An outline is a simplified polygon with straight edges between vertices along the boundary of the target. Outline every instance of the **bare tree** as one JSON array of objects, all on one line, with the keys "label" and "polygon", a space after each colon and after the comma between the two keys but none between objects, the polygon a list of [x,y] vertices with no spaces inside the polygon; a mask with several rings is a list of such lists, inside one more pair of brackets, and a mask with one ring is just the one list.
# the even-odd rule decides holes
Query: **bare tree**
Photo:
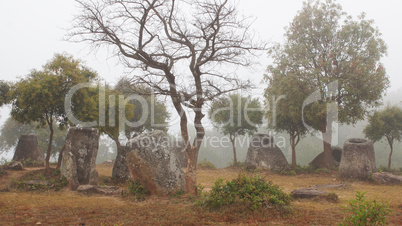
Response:
[{"label": "bare tree", "polygon": [[[250,81],[242,81],[234,73],[237,67],[248,67],[252,62],[253,56],[256,51],[265,49],[264,45],[255,45],[253,38],[249,33],[250,27],[249,18],[239,16],[235,5],[228,0],[76,0],[83,11],[76,17],[68,36],[71,41],[88,42],[96,49],[104,46],[113,47],[114,52],[126,66],[133,69],[137,75],[133,76],[132,83],[145,84],[153,88],[156,94],[169,95],[180,118],[181,136],[186,145],[186,152],[188,159],[188,165],[185,175],[188,193],[195,193],[197,160],[199,150],[205,133],[202,121],[204,116],[203,107],[205,103],[225,93],[240,89],[246,89],[251,87]],[[194,115],[193,123],[197,132],[191,144],[187,128],[189,117],[185,110],[190,108]]]}]

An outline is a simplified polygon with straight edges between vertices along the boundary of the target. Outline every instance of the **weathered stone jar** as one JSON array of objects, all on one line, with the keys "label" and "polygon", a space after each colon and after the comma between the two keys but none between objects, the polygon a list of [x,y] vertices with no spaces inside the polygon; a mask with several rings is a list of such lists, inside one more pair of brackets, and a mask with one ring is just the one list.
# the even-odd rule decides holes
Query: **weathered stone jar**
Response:
[{"label": "weathered stone jar", "polygon": [[376,167],[374,150],[373,143],[368,140],[356,138],[352,138],[347,140],[344,144],[343,149],[339,170],[340,176],[344,178],[349,178],[353,179],[366,180],[370,175],[376,171]]},{"label": "weathered stone jar", "polygon": [[275,143],[273,137],[267,134],[255,134],[251,139],[245,161],[245,166],[247,170],[262,169],[285,170],[289,169],[288,163],[283,153],[279,147]]},{"label": "weathered stone jar", "polygon": [[36,135],[21,135],[13,157],[13,161],[19,161],[23,162],[28,161],[34,162],[32,161],[44,163],[44,153],[41,149],[39,145],[38,139]]},{"label": "weathered stone jar", "polygon": [[63,156],[62,160],[61,171],[62,175],[66,177],[70,185],[72,190],[76,190],[79,185],[97,185],[98,181],[98,174],[96,170],[96,160],[99,144],[99,134],[97,129],[91,128],[74,128],[69,129],[63,149]]}]

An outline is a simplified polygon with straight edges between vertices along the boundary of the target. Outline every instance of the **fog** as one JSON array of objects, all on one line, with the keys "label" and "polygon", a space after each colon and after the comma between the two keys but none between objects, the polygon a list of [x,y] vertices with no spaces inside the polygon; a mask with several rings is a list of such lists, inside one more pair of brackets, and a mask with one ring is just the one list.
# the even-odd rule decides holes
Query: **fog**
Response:
[{"label": "fog", "polygon": [[[66,52],[85,61],[88,66],[97,71],[102,78],[109,82],[116,82],[121,76],[129,76],[128,72],[111,53],[108,49],[93,51],[84,43],[72,43],[65,40],[66,30],[69,26],[74,14],[78,13],[76,3],[70,0],[39,0],[33,1],[24,0],[20,1],[0,1],[0,28],[2,32],[0,39],[0,79],[8,81],[14,81],[26,75],[33,69],[38,69],[50,59],[56,52]],[[402,100],[402,82],[400,62],[402,58],[402,43],[399,39],[402,35],[402,16],[400,12],[402,1],[392,0],[379,1],[371,0],[338,0],[345,11],[355,17],[362,12],[366,13],[368,19],[373,19],[381,32],[388,47],[388,54],[383,60],[387,73],[390,78],[391,84],[384,102],[400,105]],[[281,1],[267,0],[235,0],[243,14],[254,16],[255,20],[253,26],[256,36],[271,43],[283,41],[284,27],[288,25],[302,5],[302,1],[296,0],[285,0]],[[306,137],[297,147],[297,157],[299,164],[306,165],[323,149],[320,141],[311,137]],[[231,147],[214,148],[209,146],[201,148],[199,160],[207,159],[220,167],[226,166],[232,159]],[[263,53],[258,64],[253,69],[241,71],[246,78],[251,78],[258,89],[250,91],[253,96],[261,96],[261,92],[267,85],[261,82],[266,66],[271,62]],[[339,147],[348,137],[364,137],[362,131],[367,122],[363,121],[354,126],[340,126],[339,131]],[[375,144],[377,164],[385,166],[389,148],[383,141]],[[401,145],[398,141],[395,145],[395,153],[393,157],[393,167],[402,167],[402,154]],[[179,130],[177,123],[177,115],[173,113],[169,132],[176,135]],[[9,105],[0,109],[0,126],[9,116]],[[244,160],[248,145],[246,141],[243,146],[238,146],[238,155],[240,160]],[[205,119],[208,131],[207,136],[213,135],[220,136]],[[290,161],[289,144],[281,148]],[[260,132],[266,133],[270,132],[265,128],[260,128]],[[279,134],[277,136],[282,136],[288,143],[288,136]],[[9,151],[8,154],[3,156],[9,159],[11,155]]]}]

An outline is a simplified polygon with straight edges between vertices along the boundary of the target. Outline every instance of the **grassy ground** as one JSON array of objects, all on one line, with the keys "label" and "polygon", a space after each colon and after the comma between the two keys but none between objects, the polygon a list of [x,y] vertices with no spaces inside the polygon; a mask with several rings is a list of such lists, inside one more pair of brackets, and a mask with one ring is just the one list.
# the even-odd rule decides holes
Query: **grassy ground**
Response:
[{"label": "grassy ground", "polygon": [[[78,225],[84,223],[88,225],[131,225],[160,224],[249,224],[302,225],[335,225],[341,221],[345,215],[342,211],[342,206],[347,204],[346,200],[354,198],[355,191],[367,191],[366,197],[370,200],[376,199],[381,202],[389,202],[393,213],[388,217],[390,225],[402,225],[402,191],[401,186],[384,186],[376,185],[366,182],[345,181],[351,186],[348,188],[327,190],[337,193],[340,199],[340,203],[331,203],[324,200],[316,201],[292,201],[295,208],[293,215],[283,216],[271,212],[258,213],[249,213],[228,209],[218,212],[211,212],[196,206],[189,196],[175,197],[151,197],[143,202],[136,202],[131,199],[116,197],[102,197],[98,196],[86,197],[67,190],[59,192],[24,192],[18,191],[0,192],[0,225],[30,225],[40,223],[46,225]],[[293,176],[283,176],[267,172],[259,174],[279,185],[287,193],[297,188],[306,187],[320,184],[337,183],[341,182],[337,177],[336,173],[326,174],[309,174]],[[235,178],[241,171],[237,169],[219,169],[215,170],[198,170],[198,182],[208,190],[216,179],[221,178],[228,180]],[[0,188],[7,186],[11,177],[19,177],[29,170],[12,173],[15,174],[0,178]],[[98,165],[97,169],[101,177],[111,176],[112,166]]]}]

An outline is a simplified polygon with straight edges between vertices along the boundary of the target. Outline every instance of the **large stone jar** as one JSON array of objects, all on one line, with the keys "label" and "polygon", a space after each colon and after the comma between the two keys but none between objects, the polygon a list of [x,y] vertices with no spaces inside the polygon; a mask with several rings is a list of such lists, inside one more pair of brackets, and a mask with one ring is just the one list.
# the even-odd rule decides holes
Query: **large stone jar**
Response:
[{"label": "large stone jar", "polygon": [[376,171],[375,157],[373,143],[369,140],[354,138],[348,140],[344,143],[343,150],[341,160],[339,168],[340,176],[344,178],[349,178],[353,179],[366,180],[370,175]]}]

